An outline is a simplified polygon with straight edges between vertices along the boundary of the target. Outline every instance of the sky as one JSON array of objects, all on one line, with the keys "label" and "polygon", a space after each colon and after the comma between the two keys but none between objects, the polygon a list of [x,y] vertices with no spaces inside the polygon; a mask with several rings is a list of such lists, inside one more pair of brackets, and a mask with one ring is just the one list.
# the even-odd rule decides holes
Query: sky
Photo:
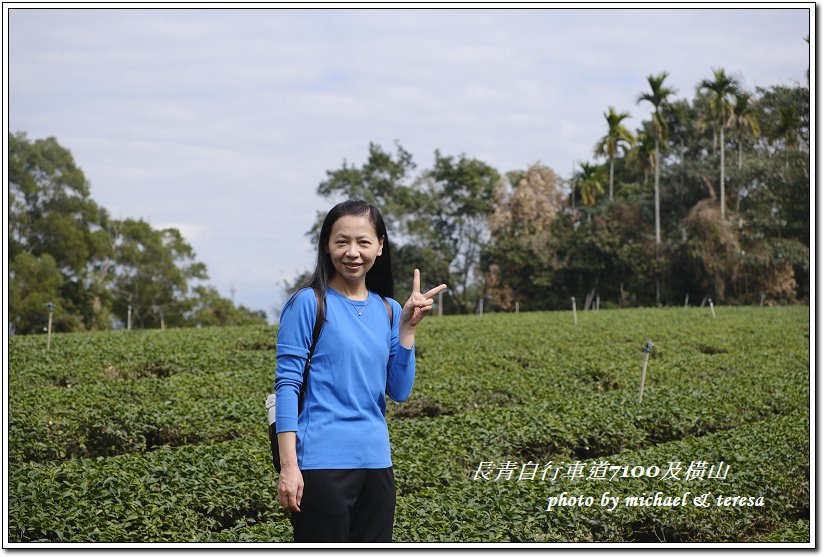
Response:
[{"label": "sky", "polygon": [[306,234],[318,216],[340,200],[318,197],[316,186],[343,163],[363,165],[370,141],[394,153],[396,142],[413,155],[418,172],[431,167],[435,153],[479,159],[503,173],[540,162],[567,179],[578,162],[594,162],[593,147],[606,132],[607,107],[632,114],[626,125],[635,131],[649,114],[649,105],[635,102],[648,86],[646,76],[666,71],[675,99],[693,100],[697,83],[719,67],[737,75],[746,89],[806,83],[810,59],[810,3],[770,9],[734,4],[728,9],[629,8],[587,9],[536,8],[388,9],[220,9],[207,7],[180,9],[8,9],[7,132],[25,132],[30,140],[54,136],[70,152],[90,183],[91,197],[115,218],[144,218],[155,228],[177,227],[208,269],[209,281],[224,296],[275,319],[274,309],[284,302],[284,285],[314,265],[314,246]]}]

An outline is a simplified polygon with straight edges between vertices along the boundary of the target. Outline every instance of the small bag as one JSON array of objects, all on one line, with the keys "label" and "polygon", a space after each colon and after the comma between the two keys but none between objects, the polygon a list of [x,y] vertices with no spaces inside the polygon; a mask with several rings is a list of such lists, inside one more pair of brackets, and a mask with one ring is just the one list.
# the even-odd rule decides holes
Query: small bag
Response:
[{"label": "small bag", "polygon": [[[303,372],[303,379],[300,392],[298,398],[298,414],[300,414],[307,384],[311,358],[317,343],[325,316],[325,309],[317,291],[314,292],[318,301],[317,308],[316,322],[313,328],[313,337]],[[275,469],[279,473],[281,469],[279,454],[279,445],[276,427],[276,394],[272,393],[265,399],[265,406],[267,410],[269,427],[268,431],[272,461]],[[390,322],[390,331],[394,325],[394,318],[391,307],[387,300],[383,298],[388,314]]]}]

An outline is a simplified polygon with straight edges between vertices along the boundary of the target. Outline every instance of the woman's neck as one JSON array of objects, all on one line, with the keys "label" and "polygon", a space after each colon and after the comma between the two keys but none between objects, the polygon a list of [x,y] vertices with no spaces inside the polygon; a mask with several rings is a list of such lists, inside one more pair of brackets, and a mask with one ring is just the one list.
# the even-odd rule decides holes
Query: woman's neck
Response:
[{"label": "woman's neck", "polygon": [[348,298],[359,300],[364,300],[368,298],[368,289],[366,288],[365,281],[359,283],[353,284],[341,279],[339,275],[335,275],[329,282],[329,286],[333,288],[338,292]]}]

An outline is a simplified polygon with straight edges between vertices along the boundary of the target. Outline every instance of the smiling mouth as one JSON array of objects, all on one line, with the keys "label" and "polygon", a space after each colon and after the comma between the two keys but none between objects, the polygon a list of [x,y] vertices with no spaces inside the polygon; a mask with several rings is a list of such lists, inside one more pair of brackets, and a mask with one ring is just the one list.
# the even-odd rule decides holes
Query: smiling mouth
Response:
[{"label": "smiling mouth", "polygon": [[363,265],[361,264],[357,263],[344,263],[344,265],[346,268],[354,270],[359,268]]}]

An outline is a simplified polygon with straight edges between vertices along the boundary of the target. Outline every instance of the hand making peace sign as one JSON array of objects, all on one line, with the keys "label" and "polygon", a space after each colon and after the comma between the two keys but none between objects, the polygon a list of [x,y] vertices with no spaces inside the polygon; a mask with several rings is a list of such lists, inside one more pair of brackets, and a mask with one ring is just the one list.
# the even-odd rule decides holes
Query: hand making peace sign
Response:
[{"label": "hand making peace sign", "polygon": [[410,297],[403,307],[400,319],[400,325],[415,328],[431,309],[434,303],[434,296],[447,288],[447,284],[442,284],[422,294],[420,291],[420,271],[415,268],[413,278],[413,286],[412,293]]}]

